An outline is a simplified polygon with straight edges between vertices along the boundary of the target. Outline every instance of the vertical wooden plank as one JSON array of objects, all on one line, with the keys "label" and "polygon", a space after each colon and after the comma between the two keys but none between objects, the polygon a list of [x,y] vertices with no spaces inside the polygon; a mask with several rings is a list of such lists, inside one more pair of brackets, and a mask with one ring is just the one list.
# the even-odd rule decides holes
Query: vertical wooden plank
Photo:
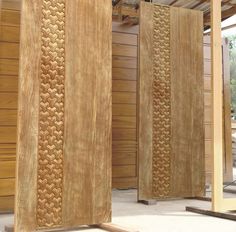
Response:
[{"label": "vertical wooden plank", "polygon": [[81,224],[99,224],[103,222],[109,222],[111,218],[111,90],[112,79],[111,76],[111,44],[112,28],[111,21],[112,9],[110,0],[66,0],[66,7],[66,76],[67,78],[65,86],[66,101],[65,110],[65,131],[64,154],[64,175],[63,198],[63,216],[64,224],[70,227],[78,226],[78,222]]},{"label": "vertical wooden plank", "polygon": [[[204,193],[205,178],[204,173],[205,162],[204,161],[204,105],[203,92],[204,88],[203,75],[203,13],[200,11],[191,10],[180,8],[171,7],[171,34],[170,38],[171,64],[171,121],[172,125],[171,138],[172,149],[171,162],[171,195],[183,197],[193,196],[202,196]],[[192,26],[188,27],[191,20]]]},{"label": "vertical wooden plank", "polygon": [[224,145],[224,181],[229,181],[227,182],[233,181],[233,167],[232,146],[232,141],[231,120],[231,99],[230,78],[230,65],[229,48],[229,44],[228,39],[224,38],[222,43],[223,59],[223,125],[224,133],[223,131]]},{"label": "vertical wooden plank", "polygon": [[[138,135],[139,139],[138,156],[139,163],[138,180],[138,189],[139,187],[138,196],[138,200],[148,200],[152,198],[152,122],[152,95],[153,73],[153,46],[152,48],[153,40],[153,5],[141,2],[140,15],[140,68],[139,91],[139,130]],[[146,59],[147,56],[150,59]]]},{"label": "vertical wooden plank", "polygon": [[223,152],[223,142],[222,117],[223,113],[222,106],[223,108],[222,93],[223,86],[222,81],[222,64],[221,33],[221,0],[211,0],[211,45],[212,67],[212,78],[213,100],[213,164],[212,187],[212,211],[220,211],[222,208],[223,190]]},{"label": "vertical wooden plank", "polygon": [[22,4],[21,43],[19,85],[18,125],[17,148],[17,166],[16,185],[15,208],[15,230],[28,232],[36,230],[36,219],[37,185],[37,170],[38,136],[38,120],[39,98],[39,82],[38,77],[40,66],[41,30],[40,32],[41,24],[41,1],[24,0]]}]

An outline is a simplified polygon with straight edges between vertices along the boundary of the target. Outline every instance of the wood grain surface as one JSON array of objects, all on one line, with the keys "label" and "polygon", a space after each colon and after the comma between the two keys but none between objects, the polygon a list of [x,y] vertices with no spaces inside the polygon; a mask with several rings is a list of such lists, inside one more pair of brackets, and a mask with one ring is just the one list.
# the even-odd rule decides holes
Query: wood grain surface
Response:
[{"label": "wood grain surface", "polygon": [[20,11],[14,7],[17,3],[9,5],[3,0],[0,5],[0,55],[0,176],[1,184],[0,209],[0,213],[7,212],[13,212],[15,185],[14,187],[15,180],[16,146],[16,135],[17,113],[17,103],[18,81],[18,73],[19,69],[18,65],[19,55],[19,22]]},{"label": "wood grain surface", "polygon": [[[192,196],[202,196],[204,192],[205,179],[204,172],[204,104],[203,93],[204,89],[203,74],[203,27],[202,29],[203,21],[202,12],[187,10],[180,8],[171,8],[171,73],[172,83],[171,87],[172,125],[172,156],[171,169],[172,175],[171,184],[171,191],[173,196],[179,196],[183,197]],[[192,26],[188,27],[191,20]]]},{"label": "wood grain surface", "polygon": [[[210,37],[205,35],[204,40],[204,96],[204,116],[205,138],[205,163],[206,183],[209,184],[211,183],[212,171],[213,166],[211,161],[213,156],[213,146],[212,133],[213,115],[212,96],[212,92],[211,79],[212,81],[211,72],[211,47],[210,49],[211,44]],[[230,91],[229,56],[229,45],[226,38],[222,40],[223,62],[223,98],[223,105],[224,103],[223,112],[223,134],[224,148],[223,150],[224,174],[223,178],[225,182],[232,182],[232,155],[231,120],[231,95]]]},{"label": "wood grain surface", "polygon": [[112,73],[112,95],[113,101],[112,108],[113,106],[112,119],[112,173],[113,181],[112,188],[120,188],[124,189],[137,187],[137,112],[137,96],[138,92],[137,88],[138,72],[138,66],[137,62],[138,58],[138,26],[128,26],[122,23],[113,21],[112,44],[113,42],[112,51],[113,58]]},{"label": "wood grain surface", "polygon": [[[159,198],[197,196],[201,196],[204,192],[204,129],[203,125],[204,115],[203,92],[203,59],[202,14],[201,12],[171,7],[169,8],[169,30],[166,29],[168,22],[165,17],[167,9],[165,6],[160,6],[147,3],[141,3],[140,40],[140,63],[139,130],[139,200],[147,200],[153,198]],[[168,120],[167,110],[170,102],[171,112],[170,123]],[[162,20],[164,16],[167,25],[162,27],[158,20]],[[189,28],[189,21],[194,22],[194,27]],[[168,146],[171,146],[170,159],[167,158],[169,151]],[[154,135],[160,138],[158,144],[154,139]],[[160,108],[153,105],[160,101]],[[154,64],[159,66],[159,70],[155,70]],[[171,127],[171,133],[167,133],[169,126]],[[169,56],[167,50],[168,41],[169,41]],[[164,77],[166,81],[170,77],[170,82],[164,81]],[[168,58],[170,62],[170,67],[168,67]],[[166,94],[171,90],[171,95]],[[158,62],[158,54],[161,54]],[[156,85],[160,85],[156,90]],[[161,119],[164,123],[159,123]],[[154,33],[157,29],[158,34]],[[157,78],[155,82],[153,78]],[[166,96],[165,100],[162,96]]]},{"label": "wood grain surface", "polygon": [[[30,231],[58,228],[72,228],[87,224],[98,224],[111,221],[111,114],[112,104],[111,99],[112,89],[111,66],[111,54],[112,50],[111,35],[112,26],[111,21],[112,8],[110,0],[97,1],[77,0],[72,2],[68,0],[60,0],[52,2],[46,0],[34,2],[28,0],[24,0],[22,10],[20,64],[19,89],[18,134],[17,159],[17,173],[15,217],[15,225],[16,231]],[[53,20],[53,17],[43,18],[54,12],[60,21],[55,22],[60,30],[55,31],[53,27],[47,28],[46,20]],[[43,138],[47,138],[55,153],[49,152],[50,148],[44,149]],[[57,116],[56,120],[51,120],[47,113]],[[57,71],[56,80],[57,84],[53,85],[54,75]],[[48,75],[49,79],[45,79],[45,83],[42,75]],[[43,104],[48,102],[49,107],[44,108]],[[45,182],[50,184],[43,190]],[[44,109],[45,121],[41,121],[44,117],[42,109]],[[50,40],[53,44],[48,44],[46,40]],[[60,177],[52,179],[54,174]],[[53,40],[56,35],[60,40]],[[53,134],[61,139],[54,139]],[[47,121],[50,127],[45,128]],[[50,30],[51,34],[43,33]],[[54,4],[47,9],[48,4]],[[40,11],[45,9],[45,15]],[[48,46],[49,51],[44,50]],[[61,157],[61,145],[63,153]],[[63,70],[62,63],[64,66],[65,74]],[[54,57],[55,53],[60,54]],[[32,42],[34,46],[29,46]],[[59,68],[54,70],[54,66]],[[64,97],[60,97],[64,92]],[[41,63],[46,69],[42,68]]]}]

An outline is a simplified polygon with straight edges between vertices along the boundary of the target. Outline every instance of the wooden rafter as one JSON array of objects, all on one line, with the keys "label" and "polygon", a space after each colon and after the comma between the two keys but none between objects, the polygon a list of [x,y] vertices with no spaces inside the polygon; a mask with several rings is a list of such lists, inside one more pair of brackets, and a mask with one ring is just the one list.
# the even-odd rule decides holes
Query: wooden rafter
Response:
[{"label": "wooden rafter", "polygon": [[[119,18],[124,20],[128,18],[139,18],[139,12],[138,8],[139,4],[137,3],[133,4],[129,4],[125,3],[126,4],[120,4],[120,0],[115,0],[112,2],[117,2],[117,6],[113,8],[113,15],[120,15],[120,17]],[[204,21],[205,29],[209,28],[210,26],[210,22],[211,14],[209,9],[210,9],[210,0],[199,0],[193,5],[192,5],[191,9],[195,9],[205,3],[209,3],[209,8],[204,11]],[[233,15],[236,14],[236,4],[233,4],[232,5],[231,0],[222,0],[221,2],[221,6],[232,6],[229,9],[222,11],[222,20],[224,20]],[[171,0],[173,1],[168,4],[174,6],[179,2],[179,1],[180,0]],[[144,0],[139,0],[142,1]]]}]

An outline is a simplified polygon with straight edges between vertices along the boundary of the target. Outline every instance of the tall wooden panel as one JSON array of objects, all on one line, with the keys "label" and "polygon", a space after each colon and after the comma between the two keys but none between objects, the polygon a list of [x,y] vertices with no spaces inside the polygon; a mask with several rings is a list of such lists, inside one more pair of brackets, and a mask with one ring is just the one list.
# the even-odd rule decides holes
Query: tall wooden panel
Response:
[{"label": "tall wooden panel", "polygon": [[19,4],[15,2],[11,2],[3,0],[2,3],[1,13],[0,37],[0,212],[13,211],[14,197],[15,170],[16,156],[16,135],[17,113],[17,103],[18,81],[18,66],[17,66],[19,58],[19,41],[20,17]]},{"label": "tall wooden panel", "polygon": [[[146,3],[141,3],[140,32],[140,77],[139,132],[139,200],[155,198],[184,197],[199,196],[204,193],[204,127],[203,123],[204,117],[203,90],[203,16],[201,12],[178,8]],[[191,27],[188,26],[191,21]]]},{"label": "tall wooden panel", "polygon": [[[112,86],[113,103],[112,106],[113,110],[112,115],[112,130],[113,134],[112,143],[112,188],[132,188],[137,187],[137,112],[136,114],[137,96],[138,58],[138,36],[139,26],[133,26],[114,21],[113,26],[112,41],[113,45],[112,52],[113,57],[112,76],[113,81]],[[128,59],[135,63],[135,67],[127,62]]]},{"label": "tall wooden panel", "polygon": [[112,90],[111,71],[111,19],[112,9],[110,0],[71,0],[42,0],[38,1],[24,0],[22,8],[21,50],[19,90],[17,168],[15,218],[15,225],[16,231],[31,231],[56,228],[72,228],[85,224],[97,224],[110,221],[111,213],[111,97]]},{"label": "tall wooden panel", "polygon": [[[224,182],[231,182],[233,178],[233,172],[232,168],[233,166],[232,162],[233,160],[232,155],[231,120],[231,99],[230,86],[230,82],[229,51],[229,45],[227,39],[223,39],[222,43],[223,59],[223,83],[224,87],[222,92],[223,94],[223,102],[224,106],[223,111],[223,136],[224,146],[223,150],[224,172]],[[213,149],[212,130],[213,119],[212,116],[212,97],[211,74],[211,47],[210,36],[205,36],[204,39],[204,114],[205,136],[205,159],[206,183],[211,184],[212,164]]]}]

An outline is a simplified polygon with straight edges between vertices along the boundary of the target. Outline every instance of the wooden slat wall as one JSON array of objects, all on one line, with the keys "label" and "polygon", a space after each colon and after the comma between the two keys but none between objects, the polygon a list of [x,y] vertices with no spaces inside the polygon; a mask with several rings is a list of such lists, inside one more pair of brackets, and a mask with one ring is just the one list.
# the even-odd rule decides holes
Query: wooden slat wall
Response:
[{"label": "wooden slat wall", "polygon": [[16,154],[16,134],[17,112],[17,99],[18,77],[19,51],[20,18],[19,3],[14,3],[10,1],[3,1],[1,11],[0,55],[0,212],[11,211],[13,210],[14,200],[14,193]]},{"label": "wooden slat wall", "polygon": [[[211,183],[212,163],[211,158],[212,160],[212,151],[213,147],[212,138],[212,98],[211,75],[211,58],[210,37],[206,36],[204,39],[204,113],[205,135],[205,159],[206,181],[207,184]],[[223,44],[222,48],[223,54],[223,66],[224,74],[223,72],[224,86],[224,116],[223,114],[224,122],[223,129],[224,137],[224,181],[227,182],[232,181],[232,153],[231,136],[230,105],[231,98],[230,95],[230,83],[229,64],[229,57],[227,56],[228,50],[228,46],[225,40],[221,43]]]},{"label": "wooden slat wall", "polygon": [[112,122],[113,132],[113,138],[112,142],[113,152],[112,168],[113,178],[113,188],[130,188],[137,187],[137,123],[136,121],[137,87],[138,65],[137,67],[138,47],[138,26],[125,26],[117,22],[113,22],[113,45],[112,49],[113,55],[113,65],[112,69],[113,83],[112,87],[113,89],[112,95],[113,101],[113,118]]}]

